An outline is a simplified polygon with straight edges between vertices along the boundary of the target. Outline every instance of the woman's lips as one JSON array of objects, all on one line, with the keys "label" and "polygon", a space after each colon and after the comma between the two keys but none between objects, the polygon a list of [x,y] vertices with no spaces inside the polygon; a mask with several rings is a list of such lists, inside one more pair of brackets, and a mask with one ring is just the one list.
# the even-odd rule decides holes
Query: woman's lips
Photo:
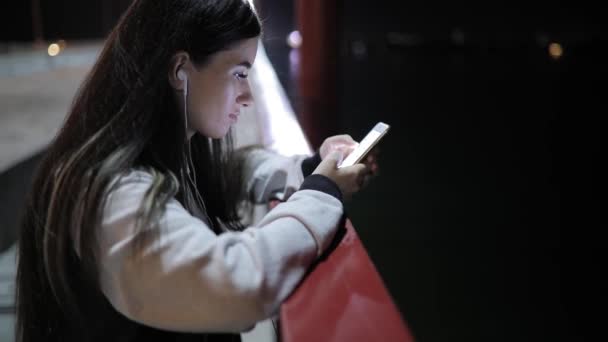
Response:
[{"label": "woman's lips", "polygon": [[230,119],[235,122],[239,120],[238,119],[239,114],[235,113],[230,113],[232,114],[229,114]]}]

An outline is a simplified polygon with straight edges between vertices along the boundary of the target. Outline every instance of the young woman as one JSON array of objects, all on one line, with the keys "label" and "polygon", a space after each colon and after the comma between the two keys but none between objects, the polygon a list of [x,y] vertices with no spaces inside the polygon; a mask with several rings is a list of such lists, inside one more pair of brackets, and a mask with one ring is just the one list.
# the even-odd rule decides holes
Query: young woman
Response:
[{"label": "young woman", "polygon": [[[346,135],[327,139],[316,156],[285,158],[260,149],[232,152],[230,128],[237,120],[241,109],[253,103],[247,76],[255,57],[262,26],[247,0],[135,0],[108,38],[101,55],[78,92],[66,122],[50,146],[35,179],[20,234],[17,285],[17,341],[148,341],[158,339],[174,341],[193,340],[238,340],[238,334],[275,313],[315,259],[328,247],[343,213],[342,198],[357,191],[370,168],[361,164],[337,170],[339,144],[347,152],[355,143]],[[269,212],[259,223],[245,229],[240,223],[237,207],[241,200],[267,192],[267,180],[278,172],[288,172],[302,185],[289,199]]]}]

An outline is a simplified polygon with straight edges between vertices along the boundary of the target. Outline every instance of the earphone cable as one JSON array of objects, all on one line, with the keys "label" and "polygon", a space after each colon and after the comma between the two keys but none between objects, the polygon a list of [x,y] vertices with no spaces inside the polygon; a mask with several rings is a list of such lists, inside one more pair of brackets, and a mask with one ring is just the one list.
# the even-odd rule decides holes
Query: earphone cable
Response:
[{"label": "earphone cable", "polygon": [[[184,96],[184,116],[186,144],[186,171],[187,177],[191,185],[194,189],[195,200],[205,216],[212,230],[214,230],[214,224],[209,215],[204,201],[198,189],[198,185],[196,179],[196,171],[192,160],[191,151],[191,147],[190,142],[188,138],[188,111],[187,102],[188,86],[188,82],[187,77],[184,81],[185,83],[185,87],[183,92]],[[191,174],[194,173],[194,176]],[[187,196],[188,198],[191,196]]]}]

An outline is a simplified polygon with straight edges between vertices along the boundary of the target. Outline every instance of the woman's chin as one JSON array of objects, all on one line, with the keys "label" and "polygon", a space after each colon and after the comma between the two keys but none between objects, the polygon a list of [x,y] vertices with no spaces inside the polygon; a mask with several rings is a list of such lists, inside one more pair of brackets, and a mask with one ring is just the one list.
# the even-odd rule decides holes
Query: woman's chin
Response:
[{"label": "woman's chin", "polygon": [[211,132],[213,133],[206,135],[207,134],[202,134],[212,139],[221,139],[225,137],[228,134],[229,130],[229,126],[227,129],[219,131]]},{"label": "woman's chin", "polygon": [[229,132],[231,127],[230,125],[226,125],[225,127],[217,127],[213,129],[200,129],[192,130],[192,132],[213,139],[221,139],[225,137]]}]

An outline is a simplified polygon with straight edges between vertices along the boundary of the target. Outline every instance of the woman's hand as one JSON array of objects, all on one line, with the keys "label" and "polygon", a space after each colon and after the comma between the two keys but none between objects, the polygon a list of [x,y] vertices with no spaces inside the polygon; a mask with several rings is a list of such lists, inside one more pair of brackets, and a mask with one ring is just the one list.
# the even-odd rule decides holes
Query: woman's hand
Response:
[{"label": "woman's hand", "polygon": [[377,147],[374,147],[368,154],[366,158],[362,162],[369,168],[369,173],[364,176],[362,187],[363,188],[367,186],[371,180],[379,174],[378,156],[381,150]]},{"label": "woman's hand", "polygon": [[342,152],[338,150],[334,150],[327,155],[313,172],[313,174],[319,174],[327,177],[337,184],[341,191],[344,198],[347,199],[360,190],[364,183],[366,174],[369,174],[369,170],[367,166],[361,163],[346,167],[340,168],[337,167],[339,163],[343,160],[343,156]]},{"label": "woman's hand", "polygon": [[[351,153],[359,144],[349,135],[346,134],[342,135],[338,135],[327,138],[320,147],[319,151],[322,161],[333,151],[338,151],[342,153],[343,158],[338,163]],[[358,181],[360,182],[358,190],[367,186],[372,179],[379,174],[378,156],[380,151],[378,147],[374,147],[363,161],[361,162],[367,166],[365,173]]]},{"label": "woman's hand", "polygon": [[320,155],[322,160],[327,156],[334,150],[341,151],[343,156],[345,157],[355,149],[359,144],[349,135],[338,135],[330,137],[325,139],[319,150]]}]

